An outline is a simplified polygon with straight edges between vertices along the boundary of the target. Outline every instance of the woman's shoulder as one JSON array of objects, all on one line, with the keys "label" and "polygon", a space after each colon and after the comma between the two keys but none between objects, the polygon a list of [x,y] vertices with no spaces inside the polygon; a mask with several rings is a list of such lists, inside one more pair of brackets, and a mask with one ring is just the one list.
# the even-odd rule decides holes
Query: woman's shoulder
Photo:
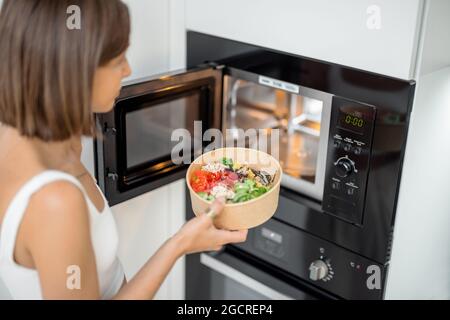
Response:
[{"label": "woman's shoulder", "polygon": [[64,209],[66,210],[73,207],[77,207],[79,209],[86,206],[83,192],[80,188],[80,186],[69,180],[61,180],[52,181],[43,186],[30,197],[30,207],[36,205],[46,209],[46,211],[51,210],[59,210]]},{"label": "woman's shoulder", "polygon": [[18,207],[11,213],[16,217],[11,217],[10,222],[15,221],[5,227],[12,227],[16,234],[15,257],[19,264],[32,268],[36,268],[34,258],[37,253],[48,250],[58,243],[69,243],[73,237],[89,234],[89,216],[86,202],[82,190],[75,184],[67,180],[60,179],[47,183],[31,194],[27,196],[27,192],[20,194],[24,189],[19,190],[16,196],[23,197],[22,201],[27,201],[24,205]]},{"label": "woman's shoulder", "polygon": [[55,215],[61,217],[72,218],[84,213],[87,212],[87,206],[84,194],[83,193],[79,186],[68,180],[57,180],[48,183],[35,192],[30,198],[29,205],[27,211],[32,212],[41,218],[54,218]]},{"label": "woman's shoulder", "polygon": [[[59,178],[45,179],[46,173],[51,174],[53,171],[45,171],[36,175],[29,179],[28,183],[35,184],[35,190],[24,190],[25,186],[18,190],[19,197],[21,192],[25,191],[24,196],[24,201],[28,200],[22,221],[23,226],[31,226],[28,230],[34,229],[41,230],[45,226],[57,225],[59,223],[66,221],[76,222],[77,220],[81,221],[85,220],[87,209],[86,201],[83,193],[79,186],[69,179]],[[64,227],[63,223],[57,227]]]},{"label": "woman's shoulder", "polygon": [[69,231],[74,228],[80,230],[80,228],[88,228],[89,224],[89,220],[88,209],[84,195],[78,186],[69,181],[63,180],[59,180],[48,183],[31,196],[22,222],[26,237],[29,241],[26,240],[27,244],[33,242],[37,239],[46,234],[53,234],[55,230],[62,232]]},{"label": "woman's shoulder", "polygon": [[[48,211],[54,209],[66,208],[70,204],[83,204],[84,199],[82,191],[76,184],[76,180],[67,174],[47,169],[31,165],[24,170],[15,170],[11,167],[5,166],[0,166],[0,206],[0,225],[3,217],[7,210],[12,210],[18,212],[17,203],[28,212],[32,208],[46,208],[41,211]],[[11,208],[15,203],[17,207]]]}]

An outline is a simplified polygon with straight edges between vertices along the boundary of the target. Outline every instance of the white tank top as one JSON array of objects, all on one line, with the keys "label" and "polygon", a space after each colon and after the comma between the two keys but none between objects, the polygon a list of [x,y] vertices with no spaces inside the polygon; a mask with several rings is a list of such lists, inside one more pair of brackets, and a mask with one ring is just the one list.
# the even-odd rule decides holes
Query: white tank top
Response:
[{"label": "white tank top", "polygon": [[124,274],[122,266],[117,256],[118,246],[118,233],[113,215],[101,191],[105,203],[103,212],[99,212],[86,193],[80,182],[71,175],[58,171],[44,171],[31,179],[16,193],[4,216],[0,231],[0,276],[8,289],[13,299],[21,299],[25,300],[36,299],[43,299],[38,273],[35,269],[30,269],[17,264],[14,259],[14,251],[16,239],[20,224],[29,202],[31,196],[41,188],[52,182],[62,180],[69,181],[78,187],[84,193],[89,211],[90,229],[91,239],[95,256],[101,296],[102,299],[110,299],[118,292],[124,279]]}]

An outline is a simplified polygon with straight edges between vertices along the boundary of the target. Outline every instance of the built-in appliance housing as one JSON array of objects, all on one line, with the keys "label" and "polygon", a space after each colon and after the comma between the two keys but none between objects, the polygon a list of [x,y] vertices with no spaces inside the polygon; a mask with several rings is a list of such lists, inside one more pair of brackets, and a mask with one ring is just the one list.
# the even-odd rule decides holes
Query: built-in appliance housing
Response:
[{"label": "built-in appliance housing", "polygon": [[[353,274],[353,266],[378,265],[383,277],[389,260],[392,232],[410,111],[415,85],[413,81],[405,81],[355,69],[198,33],[187,32],[187,70],[127,84],[123,89],[114,109],[110,113],[96,116],[98,128],[103,131],[103,138],[96,140],[97,178],[111,205],[118,203],[185,176],[186,164],[174,164],[171,160],[171,151],[174,146],[172,131],[183,128],[187,133],[195,132],[194,121],[202,121],[201,133],[210,128],[237,130],[242,127],[263,129],[269,136],[272,129],[281,129],[280,158],[285,171],[279,208],[273,220],[252,232],[247,244],[228,247],[227,251],[239,252],[268,266],[335,297],[352,298],[382,298],[382,287],[376,294],[367,288],[363,278]],[[264,242],[274,249],[298,254],[285,264],[277,260],[264,249]],[[204,255],[188,258],[188,269],[212,260]],[[206,143],[195,139],[189,143],[193,156],[199,154]],[[264,238],[264,234],[280,235],[282,242]],[[331,269],[334,273],[332,279],[325,280]],[[188,203],[188,218],[192,214]],[[320,277],[326,268],[327,276]]]}]

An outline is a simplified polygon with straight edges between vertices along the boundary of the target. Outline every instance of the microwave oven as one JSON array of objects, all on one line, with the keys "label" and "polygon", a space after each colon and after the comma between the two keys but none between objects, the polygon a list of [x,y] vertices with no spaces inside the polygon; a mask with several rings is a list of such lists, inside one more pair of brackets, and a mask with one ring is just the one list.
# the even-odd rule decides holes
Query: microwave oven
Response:
[{"label": "microwave oven", "polygon": [[[278,156],[284,172],[282,187],[296,201],[300,198],[307,204],[304,210],[286,213],[285,219],[290,223],[381,263],[385,262],[391,239],[410,111],[416,83],[348,67],[190,31],[187,34],[187,66],[185,70],[125,83],[112,111],[96,115],[96,125],[102,133],[95,141],[96,177],[111,206],[184,177],[188,165],[173,163],[171,153],[175,143],[172,136],[173,130],[180,129],[195,136],[196,124],[201,122],[201,133],[212,128],[230,132],[227,136],[227,144],[248,129],[257,129],[269,137],[277,128]],[[188,143],[193,156],[201,154],[208,142],[194,140]],[[246,147],[253,147],[249,141]]]}]

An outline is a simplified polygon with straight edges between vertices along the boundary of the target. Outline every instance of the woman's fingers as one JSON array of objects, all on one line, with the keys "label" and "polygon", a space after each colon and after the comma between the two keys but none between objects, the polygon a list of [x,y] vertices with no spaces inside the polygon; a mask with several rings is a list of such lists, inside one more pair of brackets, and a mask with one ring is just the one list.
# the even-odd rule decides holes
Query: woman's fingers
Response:
[{"label": "woman's fingers", "polygon": [[225,205],[225,203],[226,199],[223,197],[222,197],[215,199],[215,200],[208,209],[206,213],[210,218],[213,218],[221,213]]},{"label": "woman's fingers", "polygon": [[248,232],[248,230],[233,231],[219,230],[218,231],[224,243],[238,243],[245,242],[247,238]]},{"label": "woman's fingers", "polygon": [[240,243],[246,241],[248,230],[232,231],[223,230],[215,229],[212,221],[217,215],[221,213],[225,205],[226,201],[225,197],[221,197],[216,199],[206,211],[203,216],[199,217],[203,220],[205,216],[207,216],[212,219],[206,219],[204,221],[208,220],[208,226],[210,223],[213,228],[211,231],[214,232],[216,240],[215,242],[221,245],[213,247],[213,251],[220,251],[223,245],[230,243]]},{"label": "woman's fingers", "polygon": [[216,198],[212,204],[204,211],[206,212],[201,213],[200,216],[206,216],[210,218],[208,222],[211,222],[215,217],[221,213],[225,205],[226,199],[223,197],[219,197],[221,198]]}]

